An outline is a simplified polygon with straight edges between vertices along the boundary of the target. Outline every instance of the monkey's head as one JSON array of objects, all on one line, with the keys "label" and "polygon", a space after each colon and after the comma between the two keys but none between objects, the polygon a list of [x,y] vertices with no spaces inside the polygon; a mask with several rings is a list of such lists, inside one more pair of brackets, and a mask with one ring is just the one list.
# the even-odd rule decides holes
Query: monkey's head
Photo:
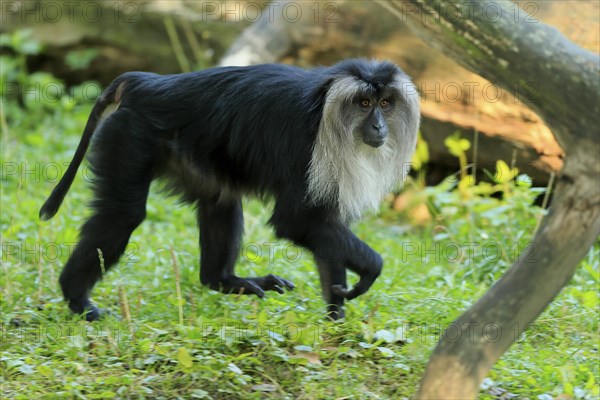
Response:
[{"label": "monkey's head", "polygon": [[334,76],[327,91],[324,116],[336,125],[335,129],[351,133],[355,140],[373,148],[381,147],[391,135],[391,140],[396,140],[402,135],[404,140],[411,141],[418,128],[419,118],[419,97],[416,89],[408,77],[394,64],[387,62],[383,62],[360,60],[347,60],[331,68]]},{"label": "monkey's head", "polygon": [[398,67],[392,63],[362,60],[347,60],[328,69],[328,82],[321,121],[316,140],[309,172],[309,194],[316,202],[334,197],[338,199],[341,214],[346,219],[356,219],[364,209],[377,207],[382,197],[404,178],[408,170],[408,165],[415,148],[420,117],[418,92],[408,76]]}]

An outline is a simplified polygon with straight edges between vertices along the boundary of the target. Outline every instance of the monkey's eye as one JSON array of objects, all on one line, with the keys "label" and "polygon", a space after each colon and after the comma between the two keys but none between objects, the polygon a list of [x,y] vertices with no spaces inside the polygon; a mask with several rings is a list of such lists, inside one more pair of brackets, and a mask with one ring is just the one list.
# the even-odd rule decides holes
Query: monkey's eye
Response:
[{"label": "monkey's eye", "polygon": [[362,99],[360,102],[360,106],[364,108],[370,107],[371,103],[370,100],[366,99]]},{"label": "monkey's eye", "polygon": [[381,99],[380,106],[383,108],[387,108],[391,105],[390,104],[389,100],[385,99],[383,99],[382,101]]}]

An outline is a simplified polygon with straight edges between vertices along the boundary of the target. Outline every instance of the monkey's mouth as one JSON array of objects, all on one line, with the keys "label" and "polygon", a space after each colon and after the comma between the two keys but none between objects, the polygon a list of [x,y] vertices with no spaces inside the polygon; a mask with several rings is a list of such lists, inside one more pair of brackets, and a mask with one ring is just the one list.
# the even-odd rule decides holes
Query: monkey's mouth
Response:
[{"label": "monkey's mouth", "polygon": [[365,144],[373,148],[378,148],[382,146],[385,142],[385,138],[372,138],[366,139],[366,137],[363,141]]}]

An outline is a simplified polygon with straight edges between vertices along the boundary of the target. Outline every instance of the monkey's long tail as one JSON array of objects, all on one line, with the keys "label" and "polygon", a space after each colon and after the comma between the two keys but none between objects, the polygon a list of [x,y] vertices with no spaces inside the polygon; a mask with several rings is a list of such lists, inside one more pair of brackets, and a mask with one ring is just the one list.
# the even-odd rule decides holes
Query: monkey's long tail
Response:
[{"label": "monkey's long tail", "polygon": [[124,76],[120,76],[114,80],[102,94],[96,102],[91,112],[82,136],[72,160],[63,176],[41,208],[39,214],[39,218],[44,221],[50,219],[56,214],[73,182],[79,167],[85,155],[92,137],[95,131],[103,113],[107,106],[112,103],[119,103],[121,98],[125,83]]}]

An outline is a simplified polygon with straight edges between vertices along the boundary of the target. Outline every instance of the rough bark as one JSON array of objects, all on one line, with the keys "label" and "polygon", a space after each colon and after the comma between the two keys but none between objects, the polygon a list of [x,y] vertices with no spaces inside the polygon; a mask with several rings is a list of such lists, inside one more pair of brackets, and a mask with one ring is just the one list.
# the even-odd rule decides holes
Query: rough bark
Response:
[{"label": "rough bark", "polygon": [[264,12],[259,20],[246,29],[234,43],[220,61],[219,65],[250,65],[264,63],[276,62],[292,52],[299,47],[309,45],[321,39],[324,35],[325,25],[338,22],[336,15],[340,5],[346,0],[318,0],[307,2],[288,0],[272,1],[267,7],[270,12]]},{"label": "rough bark", "polygon": [[288,0],[271,2],[267,8],[268,12],[263,12],[262,17],[244,31],[228,50],[218,64],[223,66],[234,65],[241,66],[276,62],[291,51],[293,47],[299,43],[306,43],[318,36],[321,31],[319,27],[322,21],[315,12],[325,6],[323,2],[300,2]]},{"label": "rough bark", "polygon": [[[454,322],[447,335],[443,336],[433,353],[416,397],[422,399],[459,399],[476,398],[480,383],[497,360],[515,340],[514,328],[525,329],[545,308],[568,282],[576,268],[600,233],[600,159],[599,121],[600,111],[599,57],[570,43],[560,32],[533,19],[511,2],[502,0],[474,2],[450,0],[425,1],[411,0],[381,0],[381,4],[393,12],[422,38],[466,67],[501,87],[512,89],[521,84],[523,98],[548,125],[566,154],[566,161],[559,177],[551,210],[543,220],[528,250],[486,294]],[[451,332],[454,339],[456,331],[462,333],[457,340],[448,340]],[[490,327],[495,331],[490,340]]]}]

